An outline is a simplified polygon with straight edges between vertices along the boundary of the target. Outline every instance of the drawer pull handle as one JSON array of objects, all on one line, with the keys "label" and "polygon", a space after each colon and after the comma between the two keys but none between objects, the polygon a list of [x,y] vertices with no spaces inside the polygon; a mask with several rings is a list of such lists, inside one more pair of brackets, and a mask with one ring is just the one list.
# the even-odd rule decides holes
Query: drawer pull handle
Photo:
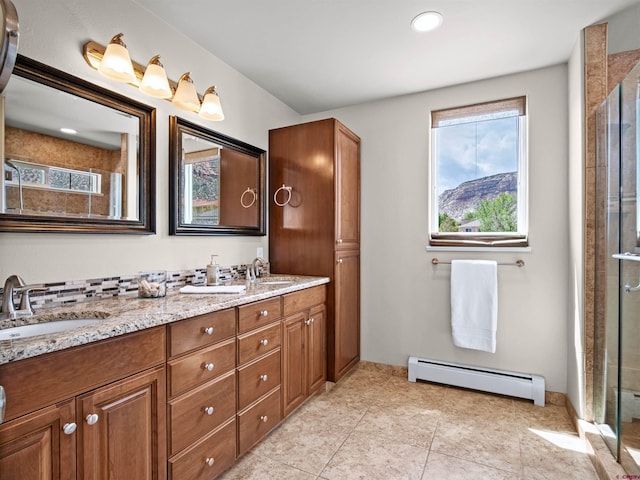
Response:
[{"label": "drawer pull handle", "polygon": [[210,372],[213,371],[214,367],[214,364],[212,363],[205,363],[203,367],[206,370]]},{"label": "drawer pull handle", "polygon": [[210,457],[206,458],[205,462],[207,466],[211,467],[214,465],[215,459],[213,457]]},{"label": "drawer pull handle", "polygon": [[260,342],[261,345],[266,346],[268,345],[268,339],[262,339]]},{"label": "drawer pull handle", "polygon": [[267,315],[268,317],[268,311],[266,310],[264,310],[260,312],[260,316],[266,317]]},{"label": "drawer pull handle", "polygon": [[267,374],[264,374],[260,376],[260,379],[265,382],[269,379],[268,378]]},{"label": "drawer pull handle", "polygon": [[263,423],[267,423],[268,421],[268,416],[266,415],[262,415],[260,418],[260,419]]},{"label": "drawer pull handle", "polygon": [[77,424],[72,422],[73,423],[67,423],[62,427],[64,434],[69,435],[73,434],[76,430],[77,428]]},{"label": "drawer pull handle", "polygon": [[214,407],[210,406],[204,408],[204,412],[208,415],[212,415],[214,412]]},{"label": "drawer pull handle", "polygon": [[90,414],[86,416],[86,421],[88,425],[93,425],[97,423],[99,419],[99,416],[96,414]]},{"label": "drawer pull handle", "polygon": [[214,328],[211,326],[204,329],[204,334],[208,335],[212,335],[214,331]]}]

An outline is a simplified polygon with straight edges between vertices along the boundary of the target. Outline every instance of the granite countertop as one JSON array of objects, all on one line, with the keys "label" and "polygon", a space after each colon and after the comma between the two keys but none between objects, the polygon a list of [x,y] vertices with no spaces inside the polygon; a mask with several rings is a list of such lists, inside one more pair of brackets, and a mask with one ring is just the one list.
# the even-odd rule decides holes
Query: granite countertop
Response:
[{"label": "granite countertop", "polygon": [[[0,322],[0,329],[9,327],[64,319],[99,318],[97,322],[62,332],[10,340],[0,340],[0,365],[7,363],[134,332],[196,316],[245,304],[328,283],[330,278],[293,275],[271,275],[260,278],[256,282],[248,283],[246,291],[240,294],[180,294],[177,289],[169,290],[164,298],[143,299],[129,296],[123,296],[74,304],[67,306],[41,310],[31,317],[23,317],[16,320],[4,320]],[[268,283],[270,282],[291,282],[289,283]],[[246,283],[243,281],[232,284]]]}]

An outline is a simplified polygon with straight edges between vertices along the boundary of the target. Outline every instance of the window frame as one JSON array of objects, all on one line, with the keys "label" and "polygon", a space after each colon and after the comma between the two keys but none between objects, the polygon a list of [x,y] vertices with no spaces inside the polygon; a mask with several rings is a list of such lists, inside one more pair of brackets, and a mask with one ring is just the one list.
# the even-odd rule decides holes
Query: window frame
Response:
[{"label": "window frame", "polygon": [[[429,159],[429,190],[428,247],[489,247],[493,248],[520,247],[529,248],[528,231],[528,214],[529,210],[528,193],[528,112],[526,96],[515,97],[444,109],[432,110],[430,115],[429,136],[430,140]],[[514,232],[439,232],[439,216],[438,187],[437,136],[435,129],[442,124],[457,119],[478,116],[484,114],[491,114],[514,109],[518,111],[518,140],[517,183],[517,222],[518,230]],[[476,123],[477,121],[460,123]]]}]

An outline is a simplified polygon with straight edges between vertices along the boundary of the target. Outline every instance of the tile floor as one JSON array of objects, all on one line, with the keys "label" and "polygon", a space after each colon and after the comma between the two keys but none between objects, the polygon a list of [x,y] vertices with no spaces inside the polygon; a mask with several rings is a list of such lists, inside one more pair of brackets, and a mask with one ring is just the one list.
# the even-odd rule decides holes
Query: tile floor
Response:
[{"label": "tile floor", "polygon": [[597,480],[598,476],[570,420],[565,408],[557,406],[536,407],[529,401],[420,382],[410,383],[406,379],[358,368],[337,383],[334,388],[310,399],[224,475],[222,480],[290,480],[341,480],[345,479],[390,480],[408,479],[425,480],[491,479],[504,480],[570,479]]}]

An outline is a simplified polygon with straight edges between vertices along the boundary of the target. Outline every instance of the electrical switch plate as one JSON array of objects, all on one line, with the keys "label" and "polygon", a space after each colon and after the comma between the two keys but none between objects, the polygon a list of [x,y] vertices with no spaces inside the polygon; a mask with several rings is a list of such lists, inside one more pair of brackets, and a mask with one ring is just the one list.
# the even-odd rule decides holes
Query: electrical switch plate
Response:
[{"label": "electrical switch plate", "polygon": [[264,253],[263,248],[264,247],[257,247],[257,251],[256,256],[262,258]]}]

